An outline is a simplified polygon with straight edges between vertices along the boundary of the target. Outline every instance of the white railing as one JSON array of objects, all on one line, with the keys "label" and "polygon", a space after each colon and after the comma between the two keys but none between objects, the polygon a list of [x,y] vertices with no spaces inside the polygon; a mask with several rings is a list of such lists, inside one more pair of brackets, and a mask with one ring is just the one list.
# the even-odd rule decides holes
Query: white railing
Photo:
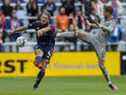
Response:
[{"label": "white railing", "polygon": [[[86,49],[84,50],[88,50],[88,49],[90,45],[90,44],[85,43],[81,41],[77,41],[76,46],[75,45],[73,42],[67,42],[59,41],[61,42],[56,42],[55,47],[58,48],[63,47],[67,47],[69,52],[69,50],[75,50],[75,46],[76,47],[76,51],[81,51],[81,46],[84,45],[82,46]],[[20,50],[19,49],[25,48],[25,51],[28,52],[30,51],[28,49],[30,48],[31,51],[33,51],[33,47],[37,44],[36,42],[32,42],[28,41],[30,42],[26,42],[25,46],[21,48],[17,47],[16,42],[7,42],[2,45],[5,47],[5,52],[8,51],[16,52],[20,51],[23,52]],[[123,42],[123,45],[121,41],[121,44],[120,42],[110,43],[110,41],[107,45],[108,50],[112,50],[112,46],[116,46],[118,51],[118,46],[121,50],[122,46],[124,46],[123,49],[123,51],[126,51],[126,42]],[[125,46],[125,50],[124,48]],[[9,49],[10,48],[12,49]]]},{"label": "white railing", "polygon": [[[79,2],[75,3],[75,6],[81,6],[81,4],[82,3]],[[28,4],[26,3],[21,3],[20,5],[23,7],[24,7]],[[58,2],[54,4],[56,4],[56,6],[60,6],[63,5],[59,2]],[[42,3],[38,3],[39,8],[40,7],[44,5]],[[15,3],[11,3],[12,6],[16,6],[16,4]],[[0,3],[0,7],[1,6],[4,4]]]},{"label": "white railing", "polygon": [[[28,43],[27,41],[24,47],[18,47],[16,43],[17,42],[7,42],[3,43],[5,53],[6,52],[25,52],[23,51],[28,52],[32,52],[34,48],[34,47],[37,43],[36,42],[32,42],[28,41]],[[65,46],[63,47],[68,47],[70,51],[71,48],[73,48],[73,43],[67,42],[56,42],[55,45],[56,48],[62,47]],[[59,50],[58,48],[57,50]]]}]

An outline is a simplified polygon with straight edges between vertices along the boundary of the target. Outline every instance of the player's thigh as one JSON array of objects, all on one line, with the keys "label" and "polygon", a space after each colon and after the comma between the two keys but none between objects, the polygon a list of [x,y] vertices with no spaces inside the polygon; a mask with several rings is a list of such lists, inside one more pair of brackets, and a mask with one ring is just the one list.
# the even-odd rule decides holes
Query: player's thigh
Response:
[{"label": "player's thigh", "polygon": [[50,62],[50,60],[54,52],[54,49],[53,49],[49,51],[44,54],[44,58],[47,64],[51,63]]},{"label": "player's thigh", "polygon": [[105,59],[106,52],[106,48],[105,45],[101,45],[103,44],[100,45],[95,47],[98,58],[99,61],[104,61]]},{"label": "player's thigh", "polygon": [[42,60],[41,64],[40,64],[43,69],[46,69],[47,68],[49,63],[50,63],[51,55],[52,57],[52,52],[50,51],[46,52],[45,52],[42,58]]},{"label": "player's thigh", "polygon": [[42,68],[45,69],[43,64],[43,60],[44,52],[42,49],[38,48],[36,48],[35,51],[35,59],[34,64],[37,68],[42,69]]}]

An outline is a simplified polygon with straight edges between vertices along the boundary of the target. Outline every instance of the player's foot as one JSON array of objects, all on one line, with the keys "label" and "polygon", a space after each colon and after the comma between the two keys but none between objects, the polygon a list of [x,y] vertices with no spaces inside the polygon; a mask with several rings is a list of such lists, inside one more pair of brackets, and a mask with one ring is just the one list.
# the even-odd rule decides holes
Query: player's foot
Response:
[{"label": "player's foot", "polygon": [[109,84],[110,89],[114,91],[118,90],[118,87],[117,86],[113,84]]},{"label": "player's foot", "polygon": [[33,88],[35,91],[38,87],[38,84],[36,82],[33,86]]}]

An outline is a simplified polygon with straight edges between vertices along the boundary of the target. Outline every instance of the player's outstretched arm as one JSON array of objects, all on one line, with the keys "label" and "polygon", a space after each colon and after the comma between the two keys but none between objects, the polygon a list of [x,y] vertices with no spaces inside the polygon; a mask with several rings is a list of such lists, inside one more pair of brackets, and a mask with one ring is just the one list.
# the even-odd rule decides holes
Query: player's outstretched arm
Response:
[{"label": "player's outstretched arm", "polygon": [[22,32],[23,30],[23,32],[28,29],[28,26],[22,26],[17,28],[13,31],[16,32]]},{"label": "player's outstretched arm", "polygon": [[37,35],[40,36],[41,36],[45,33],[49,31],[51,31],[51,27],[49,26],[44,28],[43,28],[37,31]]},{"label": "player's outstretched arm", "polygon": [[[75,35],[76,37],[75,32],[70,32],[72,31],[68,32],[57,32],[57,33],[56,37],[62,38],[67,37],[75,37]],[[77,28],[75,24],[73,26],[73,31],[77,31]]]}]

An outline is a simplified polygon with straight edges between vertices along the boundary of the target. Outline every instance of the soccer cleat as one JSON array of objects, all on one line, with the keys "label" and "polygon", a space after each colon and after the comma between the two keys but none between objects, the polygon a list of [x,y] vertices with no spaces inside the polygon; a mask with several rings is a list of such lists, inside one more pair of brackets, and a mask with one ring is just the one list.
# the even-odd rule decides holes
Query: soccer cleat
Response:
[{"label": "soccer cleat", "polygon": [[36,82],[33,86],[33,88],[35,91],[38,87],[38,84]]},{"label": "soccer cleat", "polygon": [[110,86],[111,90],[116,91],[118,90],[118,87],[117,86],[113,84],[109,84],[109,88]]}]

